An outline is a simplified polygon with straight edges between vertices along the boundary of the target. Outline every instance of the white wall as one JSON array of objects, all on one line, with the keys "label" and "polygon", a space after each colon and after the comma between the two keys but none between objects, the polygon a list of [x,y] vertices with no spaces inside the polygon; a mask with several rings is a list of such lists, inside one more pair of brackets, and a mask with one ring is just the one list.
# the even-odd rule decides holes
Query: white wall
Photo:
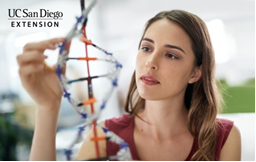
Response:
[{"label": "white wall", "polygon": [[[217,65],[216,77],[222,78],[227,80],[229,84],[234,85],[238,85],[242,83],[251,78],[255,78],[255,25],[254,16],[250,16],[252,17],[248,17],[233,19],[223,20],[226,34],[229,38],[226,43],[224,42],[224,46],[230,43],[233,46],[226,46],[229,50],[230,58],[227,62]],[[223,52],[222,55],[226,55]]]}]

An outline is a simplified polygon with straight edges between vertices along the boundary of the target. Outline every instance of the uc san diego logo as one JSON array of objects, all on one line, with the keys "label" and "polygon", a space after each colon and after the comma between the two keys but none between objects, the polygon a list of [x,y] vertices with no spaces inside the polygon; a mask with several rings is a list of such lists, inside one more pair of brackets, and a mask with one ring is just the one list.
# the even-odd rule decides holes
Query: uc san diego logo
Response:
[{"label": "uc san diego logo", "polygon": [[62,20],[63,18],[63,13],[59,11],[55,11],[53,12],[46,9],[40,9],[37,11],[30,11],[27,9],[8,9],[8,20],[10,20],[10,26],[13,27],[59,27],[59,20]]}]

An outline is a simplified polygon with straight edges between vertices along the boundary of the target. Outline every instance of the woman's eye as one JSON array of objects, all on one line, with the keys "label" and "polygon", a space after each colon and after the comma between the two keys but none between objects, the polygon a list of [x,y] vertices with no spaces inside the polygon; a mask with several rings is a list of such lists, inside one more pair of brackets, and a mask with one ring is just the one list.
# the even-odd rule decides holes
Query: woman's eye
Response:
[{"label": "woman's eye", "polygon": [[166,56],[172,59],[177,59],[179,58],[174,55],[170,54],[166,54]]},{"label": "woman's eye", "polygon": [[146,47],[141,47],[142,50],[146,52],[149,52],[150,50],[150,48]]}]

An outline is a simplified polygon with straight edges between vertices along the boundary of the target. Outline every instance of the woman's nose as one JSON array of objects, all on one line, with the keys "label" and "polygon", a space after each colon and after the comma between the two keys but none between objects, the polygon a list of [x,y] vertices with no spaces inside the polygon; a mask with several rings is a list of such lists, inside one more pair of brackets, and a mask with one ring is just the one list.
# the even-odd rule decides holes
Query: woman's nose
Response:
[{"label": "woman's nose", "polygon": [[157,59],[158,56],[156,54],[152,53],[149,57],[147,61],[146,62],[146,67],[150,69],[157,70],[159,67]]}]

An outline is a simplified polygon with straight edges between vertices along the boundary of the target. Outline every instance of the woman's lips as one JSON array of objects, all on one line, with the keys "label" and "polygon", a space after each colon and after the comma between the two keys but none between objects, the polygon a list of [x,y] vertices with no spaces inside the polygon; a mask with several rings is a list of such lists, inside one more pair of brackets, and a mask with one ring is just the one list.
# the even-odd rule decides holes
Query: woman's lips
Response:
[{"label": "woman's lips", "polygon": [[147,75],[142,75],[140,79],[141,79],[144,84],[149,85],[156,85],[161,83],[155,78],[155,77]]}]

